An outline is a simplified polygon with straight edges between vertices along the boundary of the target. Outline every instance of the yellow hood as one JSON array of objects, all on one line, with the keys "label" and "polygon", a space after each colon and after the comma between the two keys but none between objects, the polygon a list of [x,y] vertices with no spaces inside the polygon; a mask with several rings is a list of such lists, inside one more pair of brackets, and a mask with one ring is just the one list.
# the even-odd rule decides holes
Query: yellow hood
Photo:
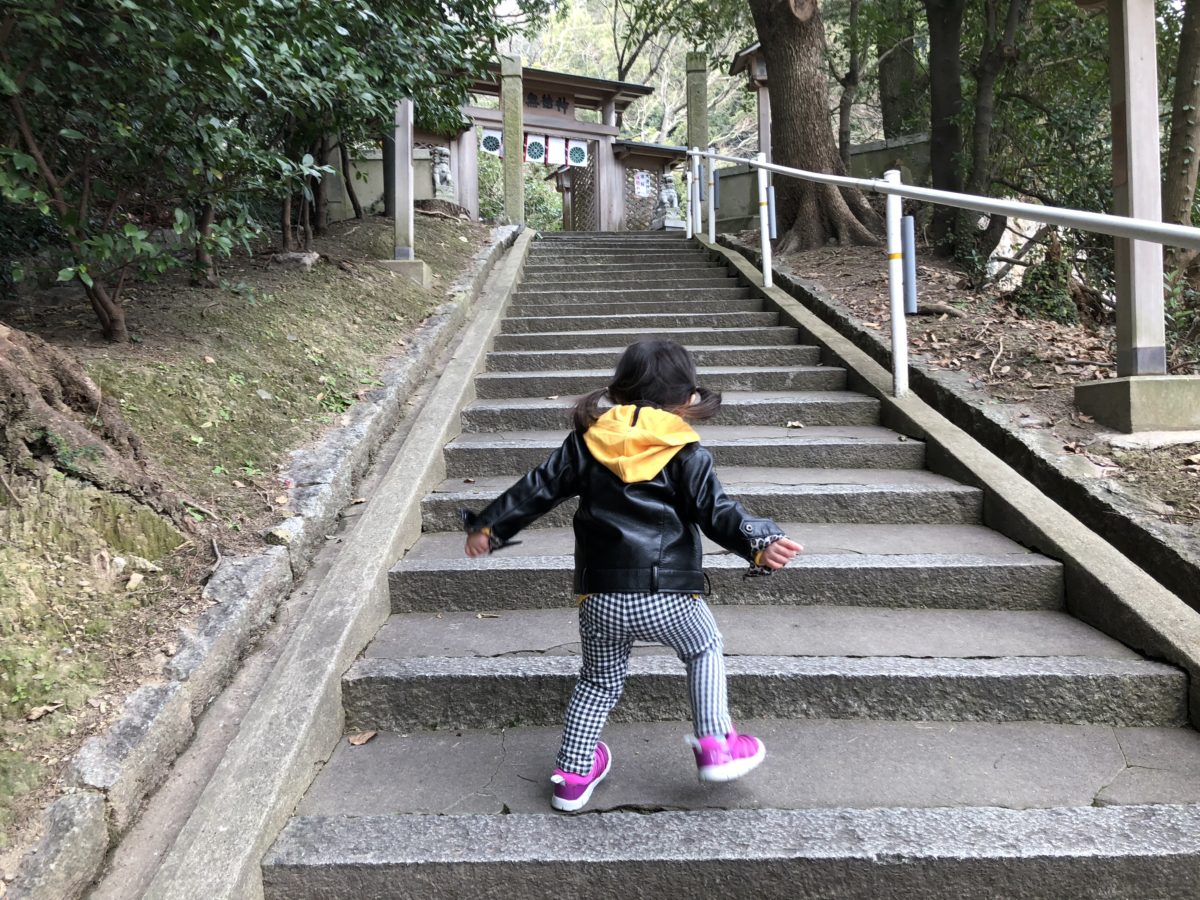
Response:
[{"label": "yellow hood", "polygon": [[[584,441],[594,458],[627,483],[648,481],[654,478],[685,445],[700,440],[695,431],[679,416],[656,408],[624,405],[614,407],[603,414],[584,435]],[[638,417],[634,425],[635,412]]]}]

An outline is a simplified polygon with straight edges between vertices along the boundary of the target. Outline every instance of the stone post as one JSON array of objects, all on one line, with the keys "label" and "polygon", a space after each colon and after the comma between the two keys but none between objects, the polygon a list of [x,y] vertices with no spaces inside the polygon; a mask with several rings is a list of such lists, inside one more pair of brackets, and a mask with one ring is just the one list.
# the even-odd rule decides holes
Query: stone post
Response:
[{"label": "stone post", "polygon": [[[1125,431],[1200,429],[1200,377],[1166,377],[1166,365],[1162,247],[1156,244],[1117,238],[1115,242],[1117,309],[1117,378],[1081,384],[1074,389],[1077,408],[1104,424]],[[1107,0],[1113,139],[1114,212],[1155,221],[1161,219],[1155,0]]]},{"label": "stone post", "polygon": [[505,216],[510,224],[523,224],[525,220],[524,201],[524,178],[523,163],[524,153],[522,64],[519,57],[501,56],[501,104],[503,120],[503,179]]},{"label": "stone post", "polygon": [[475,126],[472,125],[458,137],[458,150],[459,168],[457,180],[458,204],[467,209],[473,220],[477,220],[479,216],[478,167],[478,137]]},{"label": "stone post", "polygon": [[389,200],[394,218],[394,251],[391,259],[382,261],[388,268],[425,287],[432,286],[432,274],[426,264],[415,257],[415,245],[413,153],[413,104],[410,98],[397,103],[395,108],[394,129],[390,159],[385,159],[385,210]]},{"label": "stone post", "polygon": [[688,147],[708,148],[709,144],[707,94],[708,65],[706,53],[693,51],[688,53],[686,57],[687,142]]},{"label": "stone post", "polygon": [[[1108,5],[1113,133],[1114,212],[1155,221],[1161,220],[1160,163],[1156,50],[1156,20],[1153,0],[1109,0]],[[1162,246],[1152,243],[1116,238],[1118,376],[1166,374]]]},{"label": "stone post", "polygon": [[393,160],[394,209],[395,237],[394,260],[408,260],[414,258],[414,212],[413,137],[413,105],[411,99],[405,99],[396,104],[394,124],[395,130]]}]

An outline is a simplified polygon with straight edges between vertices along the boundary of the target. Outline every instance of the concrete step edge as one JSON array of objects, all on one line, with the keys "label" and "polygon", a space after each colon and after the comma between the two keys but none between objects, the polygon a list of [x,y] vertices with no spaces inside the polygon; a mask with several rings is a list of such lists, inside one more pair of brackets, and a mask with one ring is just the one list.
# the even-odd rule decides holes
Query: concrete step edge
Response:
[{"label": "concrete step edge", "polygon": [[[1187,723],[1187,675],[1181,670],[1146,660],[1076,657],[938,658],[727,656],[725,660],[730,710],[735,719],[796,718],[984,722],[1032,721],[1122,727],[1180,727]],[[342,680],[349,731],[548,726],[561,722],[562,709],[579,676],[580,660],[570,656],[462,656],[389,659],[376,657],[357,660]],[[685,668],[671,655],[640,655],[630,658],[622,701],[613,712],[613,721],[657,721],[683,719],[689,715]],[[452,709],[445,704],[444,696],[456,698]]]},{"label": "concrete step edge", "polygon": [[[263,860],[267,900],[389,896],[388,891],[429,893],[431,884],[446,896],[470,896],[486,885],[492,897],[552,898],[625,892],[636,879],[644,896],[706,896],[715,881],[752,884],[755,898],[795,898],[798,883],[809,895],[841,900],[908,896],[925,900],[992,900],[1016,889],[1028,900],[1085,896],[1085,884],[1103,885],[1105,896],[1168,900],[1200,895],[1200,807],[1159,805],[1016,810],[991,807],[613,812],[567,817],[544,815],[297,817],[290,819]],[[545,880],[548,866],[561,874]]]}]

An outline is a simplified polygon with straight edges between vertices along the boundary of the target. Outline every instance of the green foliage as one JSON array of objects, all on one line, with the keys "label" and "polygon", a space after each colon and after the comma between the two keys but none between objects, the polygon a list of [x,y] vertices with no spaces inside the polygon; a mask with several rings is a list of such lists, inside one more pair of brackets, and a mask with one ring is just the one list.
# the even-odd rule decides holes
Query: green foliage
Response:
[{"label": "green foliage", "polygon": [[[113,300],[126,279],[153,276],[180,262],[169,246],[197,247],[219,257],[263,229],[255,214],[263,198],[310,194],[313,182],[331,170],[315,162],[311,151],[322,136],[335,133],[352,142],[381,135],[398,98],[415,97],[421,125],[438,131],[457,127],[467,87],[492,59],[494,43],[513,34],[513,24],[497,15],[488,0],[449,0],[435,5],[408,0],[344,0],[316,4],[303,0],[181,0],[171,3],[143,3],[136,0],[29,0],[0,12],[0,90],[12,112],[14,145],[0,148],[0,196],[6,203],[50,217],[65,239],[60,251],[43,263],[64,280],[80,279],[95,301]],[[548,0],[518,0],[522,12],[543,10]]]},{"label": "green foliage", "polygon": [[[552,169],[546,166],[531,163],[524,166],[525,212],[527,225],[539,231],[562,231],[562,199],[552,183],[546,180]],[[503,179],[502,160],[490,154],[481,154],[479,161],[479,181],[480,215],[486,221],[499,221],[504,215]]]},{"label": "green foliage", "polygon": [[703,49],[710,55],[709,98],[710,133],[723,150],[748,151],[757,146],[755,100],[744,88],[744,77],[731,78],[725,74],[731,54],[755,40],[745,0],[616,0],[574,0],[563,4],[561,14],[547,21],[538,35],[517,45],[530,66],[613,80],[624,74],[627,80],[652,85],[656,92],[634,103],[620,121],[624,138],[680,145],[686,143],[685,56],[690,49]]},{"label": "green foliage", "polygon": [[1065,323],[1075,323],[1079,321],[1079,311],[1071,293],[1071,284],[1073,265],[1056,233],[1051,233],[1041,259],[1026,269],[1020,286],[1013,294],[1014,305],[1025,315]]}]

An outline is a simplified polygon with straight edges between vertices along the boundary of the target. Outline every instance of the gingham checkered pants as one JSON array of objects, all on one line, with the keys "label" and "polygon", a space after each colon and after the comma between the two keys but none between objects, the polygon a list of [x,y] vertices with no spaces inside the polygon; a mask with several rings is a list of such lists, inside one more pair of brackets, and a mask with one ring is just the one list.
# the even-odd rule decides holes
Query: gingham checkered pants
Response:
[{"label": "gingham checkered pants", "polygon": [[728,712],[722,637],[707,605],[699,595],[672,593],[605,593],[589,595],[580,608],[579,626],[582,645],[582,669],[567,710],[563,738],[555,766],[567,772],[586,774],[592,769],[596,744],[607,718],[621,696],[628,671],[628,659],[635,640],[671,646],[686,667],[696,737],[727,734],[732,727]]}]

